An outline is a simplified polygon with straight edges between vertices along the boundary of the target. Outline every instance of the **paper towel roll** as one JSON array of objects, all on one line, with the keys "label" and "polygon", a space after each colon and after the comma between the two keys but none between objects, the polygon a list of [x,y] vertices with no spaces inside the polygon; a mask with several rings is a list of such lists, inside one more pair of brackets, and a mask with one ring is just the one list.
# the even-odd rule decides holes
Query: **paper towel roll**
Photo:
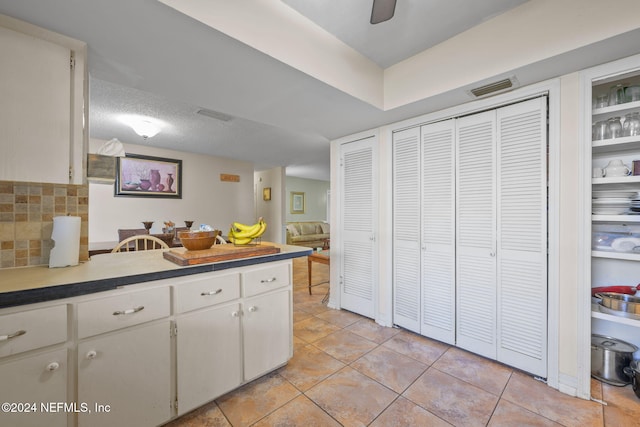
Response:
[{"label": "paper towel roll", "polygon": [[53,224],[52,239],[54,242],[54,246],[51,250],[50,254],[49,267],[61,267],[78,265],[79,261],[79,254],[81,227],[81,218],[73,216],[59,216],[53,218]]}]

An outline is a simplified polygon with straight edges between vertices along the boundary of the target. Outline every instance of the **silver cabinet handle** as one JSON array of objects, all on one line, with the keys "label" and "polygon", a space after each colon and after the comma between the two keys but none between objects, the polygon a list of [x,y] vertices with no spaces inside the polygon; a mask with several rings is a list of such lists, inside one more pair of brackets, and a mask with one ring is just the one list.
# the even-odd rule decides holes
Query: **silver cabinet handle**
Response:
[{"label": "silver cabinet handle", "polygon": [[276,281],[277,279],[278,278],[274,277],[270,279],[265,279],[261,280],[260,284],[261,283],[270,283]]},{"label": "silver cabinet handle", "polygon": [[203,292],[202,291],[201,296],[207,296],[214,295],[218,294],[222,292],[222,289],[216,289],[218,290],[207,292]]},{"label": "silver cabinet handle", "polygon": [[495,257],[495,252],[492,251],[488,254],[492,257]]},{"label": "silver cabinet handle", "polygon": [[58,362],[52,362],[48,364],[46,368],[49,371],[53,371],[57,370],[60,366]]},{"label": "silver cabinet handle", "polygon": [[16,337],[21,336],[26,334],[26,331],[24,330],[19,330],[15,332],[7,335],[0,335],[0,341],[5,341]]},{"label": "silver cabinet handle", "polygon": [[257,307],[254,306],[250,306],[248,309],[249,312],[253,312],[257,311]]},{"label": "silver cabinet handle", "polygon": [[142,306],[139,306],[134,308],[123,310],[116,311],[112,314],[115,316],[122,315],[126,315],[136,313],[141,311],[146,307]]},{"label": "silver cabinet handle", "polygon": [[231,311],[231,316],[234,317],[239,317],[239,312],[237,311],[233,311],[232,313]]},{"label": "silver cabinet handle", "polygon": [[95,359],[97,356],[97,352],[94,350],[90,350],[92,351],[88,351],[85,356],[86,359]]}]

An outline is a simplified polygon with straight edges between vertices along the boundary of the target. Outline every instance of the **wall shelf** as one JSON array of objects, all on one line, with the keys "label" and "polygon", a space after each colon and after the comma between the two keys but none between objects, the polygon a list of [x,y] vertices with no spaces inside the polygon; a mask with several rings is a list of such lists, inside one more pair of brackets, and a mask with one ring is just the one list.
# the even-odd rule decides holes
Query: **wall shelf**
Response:
[{"label": "wall shelf", "polygon": [[627,136],[629,137],[613,138],[615,139],[598,140],[592,141],[593,153],[603,153],[616,152],[630,150],[636,150],[640,148],[640,136]]},{"label": "wall shelf", "polygon": [[616,316],[600,312],[601,311],[592,310],[592,318],[595,318],[609,321],[615,323],[622,324],[626,325],[640,328],[640,320],[637,320],[625,317],[620,316]]},{"label": "wall shelf", "polygon": [[629,102],[621,104],[606,107],[602,108],[594,109],[592,113],[593,115],[594,122],[602,118],[606,117],[613,116],[613,113],[625,113],[634,110],[640,109],[640,101],[636,101],[634,102]]},{"label": "wall shelf", "polygon": [[592,222],[607,222],[628,223],[640,223],[640,215],[592,215]]},{"label": "wall shelf", "polygon": [[617,259],[623,260],[640,261],[640,254],[634,253],[627,253],[608,251],[601,251],[593,250],[592,253],[592,257],[600,258]]}]

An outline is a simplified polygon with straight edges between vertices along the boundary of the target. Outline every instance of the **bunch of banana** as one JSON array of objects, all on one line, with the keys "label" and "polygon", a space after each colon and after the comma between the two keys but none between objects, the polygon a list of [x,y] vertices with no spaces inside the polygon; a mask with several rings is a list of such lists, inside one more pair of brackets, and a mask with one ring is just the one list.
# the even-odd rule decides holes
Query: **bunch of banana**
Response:
[{"label": "bunch of banana", "polygon": [[256,224],[250,225],[234,222],[231,226],[228,236],[230,241],[235,244],[240,245],[249,244],[252,240],[261,236],[265,232],[267,225],[261,216]]}]

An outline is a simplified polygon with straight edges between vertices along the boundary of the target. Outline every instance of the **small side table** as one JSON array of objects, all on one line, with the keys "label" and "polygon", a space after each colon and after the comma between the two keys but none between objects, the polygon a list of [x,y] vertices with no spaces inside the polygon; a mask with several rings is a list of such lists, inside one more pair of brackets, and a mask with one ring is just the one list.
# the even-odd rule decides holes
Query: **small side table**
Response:
[{"label": "small side table", "polygon": [[308,256],[308,284],[309,294],[312,295],[312,286],[317,286],[324,283],[326,282],[319,283],[315,285],[312,285],[312,263],[316,262],[321,264],[330,265],[330,251],[322,251],[320,252],[314,252]]}]

